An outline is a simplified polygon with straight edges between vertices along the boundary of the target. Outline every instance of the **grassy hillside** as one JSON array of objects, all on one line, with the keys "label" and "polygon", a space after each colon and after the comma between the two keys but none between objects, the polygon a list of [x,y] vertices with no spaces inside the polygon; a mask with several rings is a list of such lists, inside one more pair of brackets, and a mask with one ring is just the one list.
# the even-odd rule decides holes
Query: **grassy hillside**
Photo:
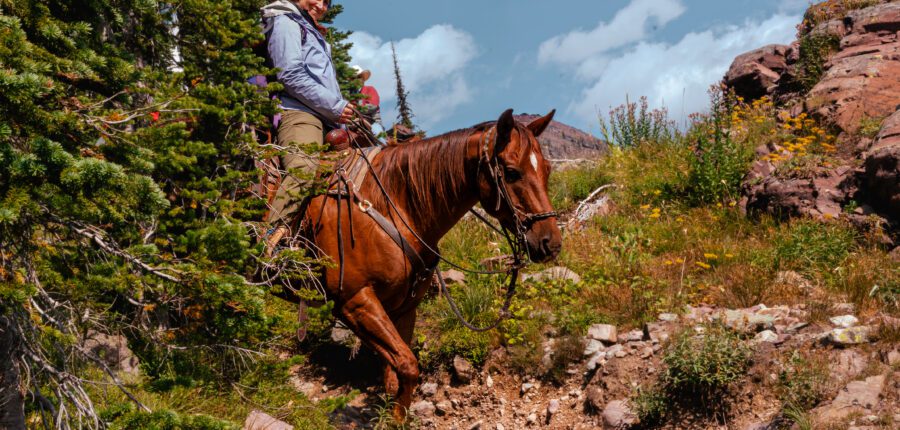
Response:
[{"label": "grassy hillside", "polygon": [[[852,302],[861,316],[882,313],[899,315],[900,269],[878,241],[878,225],[864,232],[836,220],[821,222],[804,219],[785,220],[744,215],[739,208],[740,186],[756,146],[773,141],[789,145],[802,159],[778,167],[787,175],[800,174],[806,163],[827,163],[834,140],[808,118],[777,118],[773,106],[764,100],[749,105],[714,90],[711,115],[696,115],[687,131],[677,130],[661,111],[614,116],[604,126],[629,140],[614,141],[610,155],[594,164],[553,172],[550,191],[556,208],[569,211],[595,188],[610,183],[611,213],[594,219],[582,228],[565,230],[563,254],[553,265],[564,265],[580,275],[581,281],[522,282],[507,321],[497,330],[479,335],[462,327],[441,297],[429,297],[421,307],[414,348],[427,375],[443,371],[457,354],[479,367],[498,348],[506,349],[507,359],[497,364],[503,371],[552,382],[564,379],[567,366],[581,357],[581,338],[592,323],[611,323],[623,329],[640,327],[664,312],[682,312],[684,305],[735,308],[755,305],[804,304],[814,319],[816,310],[837,302]],[[202,351],[178,355],[176,359],[142,357],[143,374],[127,384],[137,398],[156,413],[142,413],[120,392],[96,385],[93,395],[115,428],[193,429],[238,428],[250,411],[259,408],[300,428],[330,428],[335,422],[329,415],[352,401],[358,391],[313,402],[297,390],[296,368],[332,345],[329,307],[312,311],[309,340],[299,345],[294,338],[294,309],[277,299],[269,299],[267,311],[281,322],[263,351],[235,351],[229,372],[216,372],[222,360],[205,360]],[[449,259],[474,268],[481,260],[505,253],[502,239],[468,218],[446,236],[440,247]],[[464,285],[450,287],[468,320],[485,325],[494,319],[502,301],[502,279],[469,275]],[[707,346],[713,360],[725,360],[734,375],[715,377],[726,383],[742,377],[748,356],[736,334],[723,333]],[[643,417],[651,418],[668,407],[659,387],[639,392],[635,400]],[[677,337],[666,357],[670,370],[694,364],[684,362],[685,353],[695,347],[691,337]],[[787,387],[785,405],[806,404],[814,393]],[[549,363],[543,360],[542,344],[549,337],[556,338],[557,352]],[[386,426],[386,413],[369,404],[375,425]],[[791,371],[810,373],[800,355]],[[686,382],[661,381],[672,390]],[[545,267],[533,266],[528,270],[535,273]]]}]

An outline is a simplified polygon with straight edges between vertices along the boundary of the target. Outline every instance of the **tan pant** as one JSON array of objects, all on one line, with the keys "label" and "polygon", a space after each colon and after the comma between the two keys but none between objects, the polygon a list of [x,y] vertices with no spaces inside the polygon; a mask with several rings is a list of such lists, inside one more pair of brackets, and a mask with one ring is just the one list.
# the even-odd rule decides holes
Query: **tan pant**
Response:
[{"label": "tan pant", "polygon": [[318,155],[323,149],[324,134],[322,122],[312,114],[306,112],[291,110],[284,110],[278,129],[277,141],[279,146],[286,148],[286,152],[281,158],[283,170],[286,172],[274,199],[269,217],[270,224],[290,224],[297,213],[303,200],[311,193],[315,174],[319,164]]}]

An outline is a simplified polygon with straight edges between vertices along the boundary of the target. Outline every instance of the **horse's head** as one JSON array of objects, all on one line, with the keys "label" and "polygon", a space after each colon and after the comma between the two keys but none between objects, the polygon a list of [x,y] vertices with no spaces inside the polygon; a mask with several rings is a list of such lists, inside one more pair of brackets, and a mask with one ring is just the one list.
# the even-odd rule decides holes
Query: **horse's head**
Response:
[{"label": "horse's head", "polygon": [[482,150],[479,184],[481,205],[491,215],[498,219],[504,227],[522,238],[530,259],[536,262],[545,262],[556,258],[562,248],[561,234],[557,224],[557,216],[551,205],[547,189],[551,166],[543,156],[537,137],[545,130],[552,120],[555,110],[523,127],[516,122],[511,109],[501,115],[494,128],[487,130],[482,138]]}]

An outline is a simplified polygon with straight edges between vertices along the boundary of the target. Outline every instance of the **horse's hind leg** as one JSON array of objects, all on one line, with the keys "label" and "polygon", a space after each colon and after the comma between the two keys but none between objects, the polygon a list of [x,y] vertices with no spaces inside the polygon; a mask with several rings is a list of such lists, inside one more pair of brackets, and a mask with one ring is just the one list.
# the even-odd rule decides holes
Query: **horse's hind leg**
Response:
[{"label": "horse's hind leg", "polygon": [[[371,287],[364,287],[345,303],[339,311],[344,320],[363,341],[371,347],[396,371],[397,379],[396,399],[397,404],[394,410],[394,417],[401,421],[405,420],[406,414],[412,400],[412,395],[419,378],[419,370],[416,358],[384,310]],[[392,388],[386,386],[389,392]],[[385,381],[387,385],[391,381]]]}]

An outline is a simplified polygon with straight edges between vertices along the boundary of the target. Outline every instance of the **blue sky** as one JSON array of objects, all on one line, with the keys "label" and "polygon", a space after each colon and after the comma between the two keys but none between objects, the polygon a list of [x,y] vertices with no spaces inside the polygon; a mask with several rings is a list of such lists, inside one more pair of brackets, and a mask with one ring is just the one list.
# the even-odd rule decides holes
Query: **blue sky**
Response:
[{"label": "blue sky", "polygon": [[386,124],[396,116],[396,101],[389,42],[396,42],[401,68],[417,123],[433,135],[495,118],[508,107],[519,113],[544,113],[556,107],[557,119],[590,132],[597,132],[597,114],[630,99],[647,96],[652,106],[666,106],[674,119],[681,120],[689,113],[706,109],[706,88],[720,79],[737,54],[771,43],[790,43],[808,0],[573,0],[565,1],[503,0],[459,0],[455,1],[411,0],[336,0],[346,7],[334,25],[352,31],[354,61],[373,72],[371,83],[379,90]]}]

